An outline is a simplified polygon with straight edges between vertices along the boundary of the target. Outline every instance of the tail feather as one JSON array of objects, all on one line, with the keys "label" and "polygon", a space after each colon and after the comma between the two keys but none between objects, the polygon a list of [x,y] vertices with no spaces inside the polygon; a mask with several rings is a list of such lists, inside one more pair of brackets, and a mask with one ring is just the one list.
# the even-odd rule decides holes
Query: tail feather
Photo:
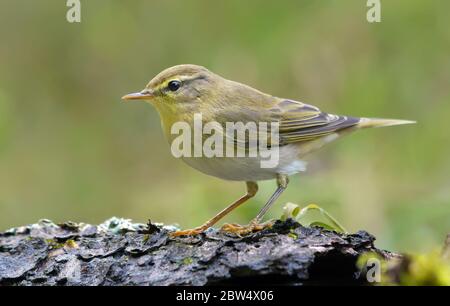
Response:
[{"label": "tail feather", "polygon": [[398,125],[409,124],[415,124],[416,122],[417,121],[406,120],[392,119],[372,118],[360,118],[360,122],[357,125],[358,128],[365,128],[382,127]]}]

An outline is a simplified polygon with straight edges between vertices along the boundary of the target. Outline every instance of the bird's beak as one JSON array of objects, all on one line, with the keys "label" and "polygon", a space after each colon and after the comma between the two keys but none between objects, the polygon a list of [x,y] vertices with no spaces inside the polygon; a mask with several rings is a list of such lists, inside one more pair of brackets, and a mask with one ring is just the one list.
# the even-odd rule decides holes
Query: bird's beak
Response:
[{"label": "bird's beak", "polygon": [[144,91],[140,91],[142,92],[128,94],[122,97],[122,99],[127,101],[132,100],[148,100],[153,98],[154,96],[151,91],[145,90]]}]

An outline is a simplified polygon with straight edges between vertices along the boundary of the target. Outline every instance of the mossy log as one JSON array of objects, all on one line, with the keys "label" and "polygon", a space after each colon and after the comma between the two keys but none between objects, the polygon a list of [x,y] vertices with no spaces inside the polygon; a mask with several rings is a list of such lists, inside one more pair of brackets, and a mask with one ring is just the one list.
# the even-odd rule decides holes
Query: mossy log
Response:
[{"label": "mossy log", "polygon": [[0,234],[0,285],[136,285],[207,285],[250,284],[254,285],[283,284],[295,285],[306,284],[365,284],[365,277],[361,277],[355,262],[363,252],[376,252],[386,259],[396,255],[389,252],[375,249],[373,236],[362,230],[354,234],[342,234],[320,228],[307,228],[292,220],[277,221],[272,228],[243,237],[239,237],[222,233],[214,229],[195,237],[170,238],[168,234],[174,228],[151,224],[133,224],[128,220],[113,218],[98,226],[69,222],[58,225],[46,220],[27,226],[12,229]]}]

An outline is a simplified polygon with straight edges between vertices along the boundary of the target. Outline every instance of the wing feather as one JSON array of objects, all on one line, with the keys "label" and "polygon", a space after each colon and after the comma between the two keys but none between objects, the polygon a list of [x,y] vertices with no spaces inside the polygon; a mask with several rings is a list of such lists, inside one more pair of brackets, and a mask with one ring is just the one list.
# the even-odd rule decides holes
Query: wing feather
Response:
[{"label": "wing feather", "polygon": [[[225,127],[225,122],[241,122],[245,123],[254,122],[258,123],[263,122],[279,122],[279,144],[284,145],[292,143],[309,141],[321,138],[350,127],[354,126],[360,122],[360,118],[330,114],[323,112],[317,107],[293,100],[283,100],[279,99],[268,108],[263,109],[255,104],[254,108],[248,106],[240,109],[239,111],[233,112],[228,109],[217,109],[213,117]],[[239,146],[247,147],[251,140],[257,143],[258,139],[252,139],[251,137],[259,137],[252,132],[243,140],[237,139],[235,134],[230,134],[224,130],[225,137]],[[267,144],[272,144],[272,140],[268,134]]]},{"label": "wing feather", "polygon": [[280,143],[285,144],[297,142],[313,140],[336,132],[350,127],[356,125],[360,120],[359,118],[330,114],[320,111],[320,109],[314,106],[291,100],[282,100],[270,110],[273,112],[275,118],[279,118],[280,128]]}]

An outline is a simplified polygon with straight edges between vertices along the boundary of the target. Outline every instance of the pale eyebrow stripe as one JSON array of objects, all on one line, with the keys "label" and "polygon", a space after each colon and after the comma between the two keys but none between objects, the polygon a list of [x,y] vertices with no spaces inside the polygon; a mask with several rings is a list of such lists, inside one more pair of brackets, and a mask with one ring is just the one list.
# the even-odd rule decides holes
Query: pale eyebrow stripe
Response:
[{"label": "pale eyebrow stripe", "polygon": [[192,76],[189,78],[185,78],[187,79],[182,80],[182,82],[191,82],[195,80],[202,79],[206,79],[206,76],[203,74],[199,74],[197,75]]},{"label": "pale eyebrow stripe", "polygon": [[196,80],[202,79],[206,79],[206,76],[203,74],[198,74],[184,79],[175,77],[168,79],[166,81],[162,83],[158,86],[158,90],[165,91],[167,88],[168,83],[173,80],[179,80],[183,83],[189,83]]},{"label": "pale eyebrow stripe", "polygon": [[180,78],[177,78],[177,76],[174,76],[168,79],[159,85],[156,89],[158,91],[159,91],[163,92],[167,90],[167,86],[170,81],[177,80],[181,81],[181,83],[189,83],[196,80],[206,79],[208,77],[202,73],[188,77],[184,79]]}]

